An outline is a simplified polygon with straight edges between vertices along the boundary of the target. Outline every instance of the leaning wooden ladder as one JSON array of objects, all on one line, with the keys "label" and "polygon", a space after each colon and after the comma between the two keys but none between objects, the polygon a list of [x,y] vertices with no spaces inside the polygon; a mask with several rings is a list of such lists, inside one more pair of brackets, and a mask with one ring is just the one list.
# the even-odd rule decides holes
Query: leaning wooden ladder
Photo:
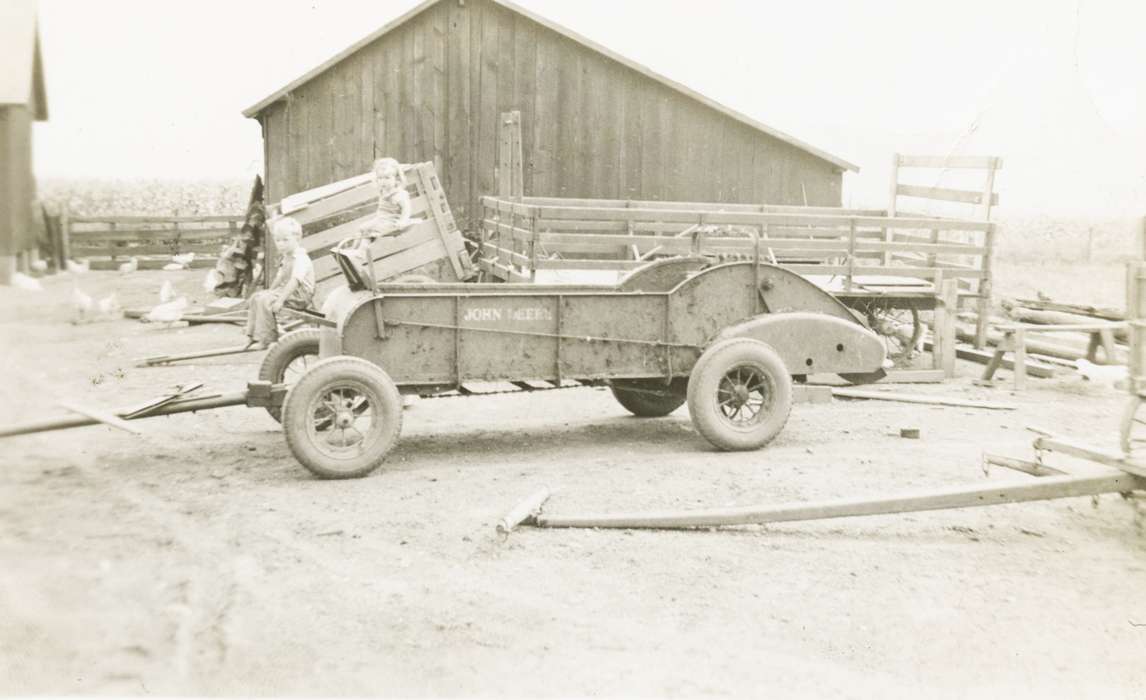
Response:
[{"label": "leaning wooden ladder", "polygon": [[[998,203],[999,197],[995,190],[996,172],[1002,169],[1002,159],[997,157],[963,156],[935,156],[905,155],[897,153],[893,156],[888,216],[895,217],[899,212],[898,197],[906,197],[972,205],[978,208],[974,215],[989,223],[992,209]],[[983,187],[977,191],[900,183],[901,172],[903,168],[941,170],[982,170],[985,174]],[[975,348],[985,347],[992,291],[992,261],[996,230],[992,228],[984,234],[983,246],[985,250],[981,267],[983,276],[979,281],[974,290],[978,308]],[[884,266],[889,265],[893,254],[889,250],[884,257]],[[939,231],[932,230],[931,243],[937,242]],[[892,231],[885,232],[885,241],[891,242]]]}]

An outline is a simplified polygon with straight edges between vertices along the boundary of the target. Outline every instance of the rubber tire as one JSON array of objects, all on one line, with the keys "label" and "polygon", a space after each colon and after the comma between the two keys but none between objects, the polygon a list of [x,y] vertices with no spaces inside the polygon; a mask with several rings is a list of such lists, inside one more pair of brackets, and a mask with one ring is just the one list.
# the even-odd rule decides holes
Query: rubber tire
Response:
[{"label": "rubber tire", "polygon": [[[749,338],[733,338],[716,343],[707,349],[694,366],[688,382],[687,401],[692,422],[702,436],[719,449],[733,451],[753,450],[761,448],[777,436],[787,422],[792,407],[792,379],[787,368],[777,353],[768,344]],[[716,402],[717,389],[726,372],[737,365],[750,365],[768,375],[772,381],[775,394],[771,412],[759,423],[747,429],[734,426],[725,419]]]},{"label": "rubber tire", "polygon": [[[317,359],[320,355],[320,343],[321,331],[317,329],[299,329],[283,335],[276,343],[269,348],[259,368],[258,380],[281,384],[285,370],[294,360],[306,355],[312,355]],[[281,422],[282,406],[266,406],[267,413],[277,422]]]},{"label": "rubber tire", "polygon": [[[396,385],[387,373],[379,367],[363,359],[349,356],[338,356],[323,360],[309,370],[289,391],[283,406],[283,426],[287,444],[295,458],[312,473],[323,479],[346,479],[363,477],[376,469],[396,444],[401,430],[402,416],[402,399]],[[307,430],[309,405],[313,399],[330,385],[349,381],[358,385],[358,389],[370,396],[371,404],[381,410],[383,420],[364,439],[371,441],[367,449],[354,459],[335,460],[324,454],[314,446]]]},{"label": "rubber tire", "polygon": [[658,395],[636,390],[627,389],[613,385],[611,389],[614,397],[624,408],[634,415],[640,417],[662,417],[670,414],[686,402],[686,397],[682,395]]}]

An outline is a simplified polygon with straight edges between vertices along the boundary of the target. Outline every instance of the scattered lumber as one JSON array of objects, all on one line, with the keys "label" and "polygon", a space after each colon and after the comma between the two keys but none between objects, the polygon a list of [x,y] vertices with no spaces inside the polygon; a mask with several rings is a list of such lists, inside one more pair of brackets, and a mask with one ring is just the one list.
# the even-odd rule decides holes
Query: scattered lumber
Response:
[{"label": "scattered lumber", "polygon": [[71,401],[62,400],[57,402],[61,407],[97,422],[105,424],[136,435],[142,435],[143,431],[114,414],[109,412],[81,405]]},{"label": "scattered lumber", "polygon": [[998,466],[1035,476],[1064,475],[1068,473],[1060,469],[1036,462],[989,453],[983,453],[984,472],[986,473],[990,465]]},{"label": "scattered lumber", "polygon": [[[248,401],[248,391],[194,397],[181,397],[141,413],[138,412],[138,407],[114,410],[109,412],[81,407],[82,413],[73,405],[63,406],[77,414],[4,426],[0,426],[0,438],[92,425],[100,423],[110,423],[106,420],[109,415],[127,420],[243,405],[254,405]],[[97,413],[101,418],[92,417]]]},{"label": "scattered lumber", "polygon": [[[913,369],[893,369],[887,370],[886,375],[873,383],[880,384],[927,383],[941,383],[946,379],[943,369]],[[822,373],[810,375],[808,379],[808,386],[823,385],[839,385],[842,381],[836,374]]]},{"label": "scattered lumber", "polygon": [[[1084,341],[1076,341],[1067,338],[1050,341],[1028,335],[1026,339],[1026,348],[1028,353],[1047,356],[1069,361],[1086,358],[1088,353],[1088,344]],[[958,340],[966,342],[973,342],[975,337],[974,325],[959,323],[956,327],[956,336]],[[987,344],[991,346],[996,346],[1003,341],[1004,334],[997,330],[990,330],[986,336]],[[1114,355],[1107,363],[1112,364],[1126,364],[1126,352],[1121,348],[1115,348]],[[1038,334],[1038,329],[1032,329],[1031,333]]]},{"label": "scattered lumber", "polygon": [[[1064,312],[1032,309],[1016,305],[1012,302],[1003,301],[1003,306],[1008,312],[1013,321],[1044,326],[1092,326],[1096,324],[1117,323],[1099,320],[1087,315]],[[1128,329],[1124,326],[1111,325],[1110,329],[1115,339],[1124,343],[1128,342]]]},{"label": "scattered lumber", "polygon": [[195,382],[176,386],[169,394],[150,400],[139,405],[125,410],[125,412],[118,414],[123,418],[128,420],[141,417],[188,395],[197,391],[203,387],[202,383]]},{"label": "scattered lumber", "polygon": [[527,520],[534,520],[540,513],[543,505],[551,495],[550,489],[543,488],[531,494],[525,499],[513,507],[497,524],[497,533],[506,535]]},{"label": "scattered lumber", "polygon": [[191,325],[215,323],[221,323],[242,324],[246,322],[246,312],[234,314],[217,314],[203,315],[201,314],[183,315],[181,319]]},{"label": "scattered lumber", "polygon": [[1120,452],[1098,448],[1077,441],[1050,435],[1042,435],[1034,440],[1034,447],[1036,451],[1046,451],[1057,452],[1079,458],[1093,461],[1141,477],[1146,477],[1146,464],[1132,459]]},{"label": "scattered lumber", "polygon": [[[988,365],[994,355],[993,351],[979,350],[969,345],[956,345],[956,354],[958,358],[984,365]],[[1058,368],[1046,363],[1028,357],[1025,366],[1027,375],[1042,378],[1051,378],[1057,373]],[[1002,368],[1014,371],[1014,361],[1009,358],[1004,358],[1002,362]],[[925,340],[923,349],[930,351],[932,346],[930,340]]]},{"label": "scattered lumber", "polygon": [[991,401],[974,400],[937,396],[891,392],[874,391],[845,388],[832,388],[833,396],[841,398],[891,401],[942,406],[972,408],[979,408],[991,410],[1014,410],[1018,408],[1015,404]]},{"label": "scattered lumber", "polygon": [[791,504],[767,507],[753,506],[734,508],[668,512],[573,515],[567,516],[541,515],[536,518],[536,526],[553,528],[691,529],[790,521],[799,521],[983,506],[1123,492],[1146,487],[1146,479],[1120,471],[1098,475],[1076,476],[1043,476],[1032,482],[957,487],[874,499],[849,499]]},{"label": "scattered lumber", "polygon": [[[1012,302],[1030,309],[1063,312],[1114,321],[1122,321],[1127,320],[1124,311],[1108,307],[1100,307],[1085,305],[1059,303],[1047,300],[1031,299],[1017,299]],[[1004,301],[1004,306],[1008,303]]]},{"label": "scattered lumber", "polygon": [[158,366],[180,361],[230,355],[264,351],[266,348],[253,348],[249,345],[231,346],[223,348],[179,354],[154,356],[141,359],[136,363],[135,367],[149,367]]}]

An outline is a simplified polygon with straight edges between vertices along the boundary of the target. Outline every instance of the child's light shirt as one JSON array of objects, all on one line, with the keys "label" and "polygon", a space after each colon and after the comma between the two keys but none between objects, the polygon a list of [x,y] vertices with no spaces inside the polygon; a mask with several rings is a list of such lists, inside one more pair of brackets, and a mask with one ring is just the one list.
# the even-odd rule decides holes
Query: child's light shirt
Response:
[{"label": "child's light shirt", "polygon": [[290,253],[284,253],[281,262],[282,269],[290,269],[289,279],[297,280],[298,284],[288,301],[302,302],[304,306],[309,306],[313,299],[316,285],[314,266],[308,254],[300,244]]}]

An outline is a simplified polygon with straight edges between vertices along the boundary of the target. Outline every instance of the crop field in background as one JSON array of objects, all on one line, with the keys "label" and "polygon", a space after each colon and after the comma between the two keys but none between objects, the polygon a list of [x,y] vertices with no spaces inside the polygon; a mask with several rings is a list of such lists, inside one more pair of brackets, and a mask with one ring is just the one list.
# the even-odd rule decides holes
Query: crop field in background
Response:
[{"label": "crop field in background", "polygon": [[[996,296],[1031,296],[1040,291],[1060,301],[1122,306],[1124,291],[1124,263],[1136,254],[1143,219],[1011,214],[1002,210],[994,219],[1000,224],[996,252]],[[65,204],[74,215],[116,215],[187,216],[243,213],[253,182],[237,178],[213,180],[146,180],[48,179],[39,181],[39,195],[53,210]]]}]

